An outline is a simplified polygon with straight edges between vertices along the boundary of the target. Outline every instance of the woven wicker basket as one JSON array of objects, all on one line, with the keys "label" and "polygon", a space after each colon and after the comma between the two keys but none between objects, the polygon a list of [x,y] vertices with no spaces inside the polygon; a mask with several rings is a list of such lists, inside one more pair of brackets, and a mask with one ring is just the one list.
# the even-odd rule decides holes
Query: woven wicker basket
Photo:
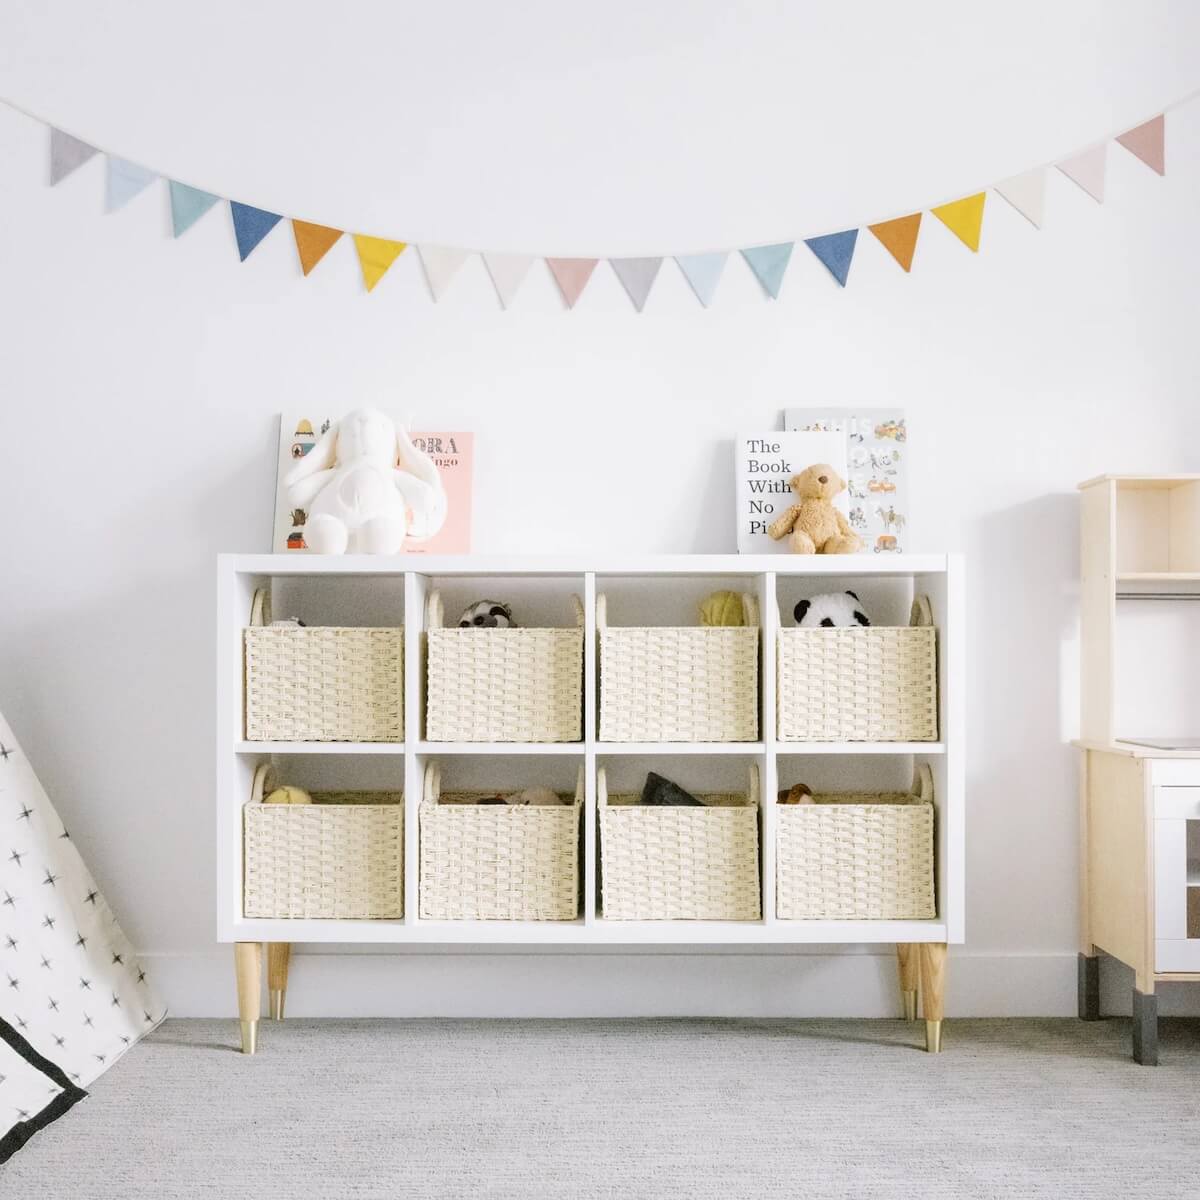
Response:
[{"label": "woven wicker basket", "polygon": [[251,741],[327,741],[402,742],[404,738],[404,633],[403,628],[271,627],[268,594],[261,588],[255,594],[250,626],[244,630],[245,680],[245,737]]},{"label": "woven wicker basket", "polygon": [[580,766],[573,804],[560,806],[479,805],[478,799],[495,793],[440,793],[440,766],[431,762],[426,768],[420,816],[420,917],[436,920],[569,921],[579,916],[580,852],[580,822],[584,793],[584,775]]},{"label": "woven wicker basket", "polygon": [[476,629],[444,628],[442,597],[435,590],[427,604],[427,693],[426,738],[434,742],[566,742],[582,740],[583,609],[578,597],[573,596],[575,628],[546,628]]},{"label": "woven wicker basket", "polygon": [[599,634],[600,670],[600,740],[607,742],[686,742],[755,741],[758,737],[759,622],[757,605],[752,596],[743,595],[746,627],[609,627],[605,595],[596,599],[596,623]]},{"label": "woven wicker basket", "polygon": [[707,794],[698,796],[706,807],[655,807],[641,805],[635,795],[608,796],[605,769],[600,767],[597,780],[600,819],[602,916],[607,920],[684,920],[757,921],[762,917],[759,863],[759,780],[757,767],[751,765],[749,794]]},{"label": "woven wicker basket", "polygon": [[780,741],[933,741],[937,739],[937,684],[936,633],[928,600],[920,596],[914,601],[911,625],[904,627],[789,628],[778,631],[777,670],[778,737]]},{"label": "woven wicker basket", "polygon": [[924,763],[916,771],[912,794],[851,794],[816,796],[813,804],[777,806],[776,911],[780,920],[820,919],[933,919],[936,915],[934,872],[934,814],[932,773]]},{"label": "woven wicker basket", "polygon": [[244,807],[244,916],[263,918],[397,919],[403,916],[404,806],[400,792],[313,793],[314,803],[306,805],[263,804],[263,797],[275,786],[274,769],[261,763],[255,772],[251,801]]}]

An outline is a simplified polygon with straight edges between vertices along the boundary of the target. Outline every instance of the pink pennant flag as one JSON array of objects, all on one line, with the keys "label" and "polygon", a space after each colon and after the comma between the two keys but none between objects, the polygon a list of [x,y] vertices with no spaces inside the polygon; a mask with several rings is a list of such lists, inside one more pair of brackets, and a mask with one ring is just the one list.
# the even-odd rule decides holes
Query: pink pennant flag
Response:
[{"label": "pink pennant flag", "polygon": [[590,279],[599,260],[592,258],[546,258],[545,260],[559,287],[568,309],[573,308]]},{"label": "pink pennant flag", "polygon": [[1106,145],[1102,143],[1082,153],[1057,163],[1058,169],[1090,195],[1098,202],[1103,203],[1105,187]]},{"label": "pink pennant flag", "polygon": [[1165,174],[1165,154],[1164,141],[1165,125],[1164,114],[1160,115],[1118,136],[1115,140],[1161,176]]}]

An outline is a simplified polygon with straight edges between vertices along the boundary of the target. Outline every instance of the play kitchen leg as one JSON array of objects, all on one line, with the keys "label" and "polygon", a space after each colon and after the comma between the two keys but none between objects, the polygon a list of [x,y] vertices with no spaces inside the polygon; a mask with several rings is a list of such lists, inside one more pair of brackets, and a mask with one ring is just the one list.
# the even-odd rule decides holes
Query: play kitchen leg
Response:
[{"label": "play kitchen leg", "polygon": [[924,943],[919,946],[922,1009],[926,1030],[926,1048],[929,1053],[938,1053],[941,1049],[941,1036],[944,1011],[944,990],[947,948],[946,944]]},{"label": "play kitchen leg", "polygon": [[1152,978],[1146,985],[1148,990],[1140,991],[1141,981],[1134,987],[1132,995],[1132,1052],[1134,1061],[1140,1065],[1158,1066],[1158,1042],[1157,997],[1154,990],[1154,982]]},{"label": "play kitchen leg", "polygon": [[261,1008],[261,944],[256,942],[237,942],[234,948],[242,1048],[243,1054],[254,1054]]},{"label": "play kitchen leg", "polygon": [[919,949],[917,944],[898,944],[896,948],[898,960],[899,984],[903,1006],[904,1020],[915,1021],[917,1014],[917,999],[919,983]]},{"label": "play kitchen leg", "polygon": [[268,943],[268,981],[269,1015],[272,1020],[278,1021],[284,1019],[284,1014],[290,959],[291,943]]}]

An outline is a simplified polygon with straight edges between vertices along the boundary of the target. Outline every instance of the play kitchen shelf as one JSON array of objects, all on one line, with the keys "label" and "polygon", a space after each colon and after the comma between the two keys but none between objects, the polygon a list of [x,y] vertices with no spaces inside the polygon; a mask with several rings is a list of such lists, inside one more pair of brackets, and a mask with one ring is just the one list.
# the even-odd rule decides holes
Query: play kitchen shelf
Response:
[{"label": "play kitchen shelf", "polygon": [[[662,945],[866,944],[896,946],[905,1012],[912,1018],[921,991],[928,1049],[940,1048],[946,946],[964,939],[964,692],[962,566],[953,555],[554,557],[220,556],[218,568],[218,938],[234,944],[244,1050],[254,1048],[265,942],[272,1015],[282,1016],[292,943]],[[796,647],[782,648],[797,600],[843,588],[857,592],[876,623],[868,630],[817,630],[837,637],[836,652],[807,658],[837,664],[823,680],[827,718],[810,728],[795,720]],[[377,908],[378,854],[361,840],[366,816],[354,808],[294,819],[261,811],[264,764],[278,781],[325,795],[403,794],[390,834],[403,844],[391,908]],[[829,799],[904,801],[917,779],[911,802],[933,803],[925,823],[845,812],[846,824],[781,824],[776,791],[802,781]],[[289,716],[254,674],[269,613],[304,619],[304,632],[286,631],[268,665],[277,674],[293,656],[304,671],[305,740],[282,736]],[[431,809],[434,799],[537,786],[579,799],[558,818],[485,816]],[[835,912],[906,915],[824,916],[811,885],[798,907],[799,870],[836,870],[844,828],[865,831],[870,853],[848,854],[845,871],[861,873],[863,904],[840,877]],[[511,601],[524,636],[457,646],[448,634],[463,607],[483,597]],[[727,810],[696,819],[680,809],[621,811],[622,798],[638,791],[650,769]],[[715,589],[742,593],[750,624],[730,636],[699,636],[698,603]],[[913,881],[880,880],[913,845],[932,860],[934,885],[915,907]],[[400,665],[399,710],[375,722],[363,714],[359,683],[376,692],[391,663]],[[263,894],[246,876],[269,850],[288,905],[275,916],[262,916]],[[304,871],[311,872],[327,911],[344,912],[366,894],[382,917],[310,916]],[[864,681],[847,674],[860,659],[867,669],[866,722],[854,722],[846,697]],[[453,662],[465,663],[471,691],[455,694]],[[511,896],[523,875],[540,879],[537,896]],[[331,844],[361,857],[330,867]],[[467,858],[477,889],[458,897]],[[479,700],[490,693],[506,711],[493,718]],[[272,829],[287,830],[285,847],[263,846]],[[734,704],[713,684],[728,670]],[[699,708],[688,687],[702,677],[705,698]],[[620,707],[637,699],[637,719],[624,721]],[[431,680],[431,641],[438,642],[436,689]],[[463,640],[517,631],[463,631]],[[614,877],[603,879],[606,837]],[[664,900],[653,880],[674,888]]]},{"label": "play kitchen shelf", "polygon": [[1080,777],[1081,921],[1078,992],[1080,1018],[1100,1018],[1100,960],[1106,954],[1134,969],[1132,1057],[1143,1065],[1157,1064],[1157,987],[1164,983],[1200,981],[1200,738],[1200,698],[1195,685],[1194,652],[1200,624],[1200,475],[1137,476],[1107,475],[1081,483],[1081,766]]}]

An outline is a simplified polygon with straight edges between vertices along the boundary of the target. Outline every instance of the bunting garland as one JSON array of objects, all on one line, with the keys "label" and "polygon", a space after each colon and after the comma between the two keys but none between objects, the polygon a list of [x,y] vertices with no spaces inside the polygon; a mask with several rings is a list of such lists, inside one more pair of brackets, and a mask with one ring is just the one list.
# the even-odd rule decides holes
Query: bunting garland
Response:
[{"label": "bunting garland", "polygon": [[[1113,140],[1155,173],[1165,176],[1165,112],[1075,154],[997,182],[989,188],[909,214],[865,225],[903,271],[911,273],[924,212],[929,212],[969,250],[979,252],[987,192],[992,190],[1039,231],[1045,222],[1047,168],[1053,166],[1101,205],[1105,197],[1108,141]],[[163,176],[149,168],[109,153],[49,125],[49,183],[54,187],[100,153],[105,157],[104,211],[116,213]],[[473,251],[458,247],[422,243],[415,247],[434,302],[442,300],[468,258],[479,252],[503,309],[511,307],[537,256]],[[738,252],[768,298],[778,299],[796,242],[790,241],[738,248]],[[846,288],[858,242],[858,227],[800,239],[839,287]],[[732,250],[673,255],[681,274],[702,307],[711,306]],[[284,218],[282,214],[228,199],[239,260],[244,262]],[[635,310],[642,313],[661,271],[664,256],[607,258]],[[224,198],[176,180],[167,179],[173,236],[178,239]],[[409,243],[351,232],[366,291],[372,292]],[[307,277],[347,231],[291,217],[291,225],[302,274]],[[589,257],[543,257],[568,310],[575,308],[601,259]]]}]

